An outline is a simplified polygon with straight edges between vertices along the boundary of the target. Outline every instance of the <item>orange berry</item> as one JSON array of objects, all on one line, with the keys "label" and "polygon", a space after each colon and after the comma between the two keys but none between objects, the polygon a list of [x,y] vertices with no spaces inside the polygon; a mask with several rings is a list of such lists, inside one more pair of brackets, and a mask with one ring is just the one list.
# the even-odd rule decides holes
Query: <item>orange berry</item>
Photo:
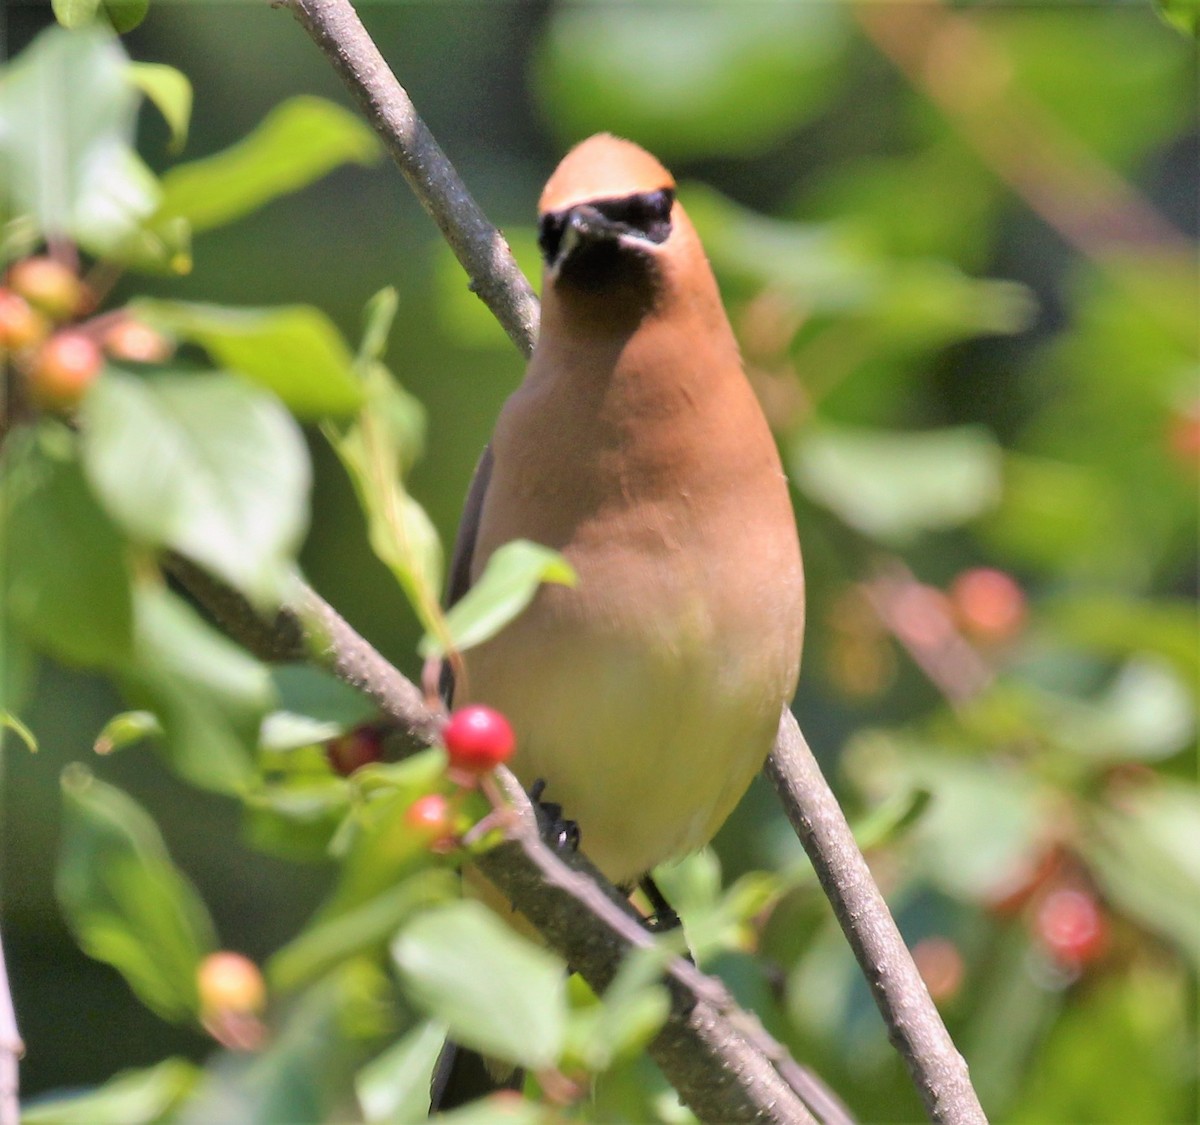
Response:
[{"label": "orange berry", "polygon": [[103,356],[97,344],[88,335],[75,330],[67,329],[54,334],[36,352],[25,371],[25,375],[31,398],[38,405],[46,409],[60,411],[70,409],[78,404],[103,367]]},{"label": "orange berry", "polygon": [[51,257],[41,256],[23,259],[14,264],[9,271],[8,283],[11,288],[54,320],[64,321],[82,311],[88,296],[86,286],[71,268]]},{"label": "orange berry", "polygon": [[1009,574],[994,568],[980,567],[963,571],[953,582],[950,591],[950,599],[960,626],[965,633],[977,640],[988,643],[997,643],[1009,640],[1019,633],[1024,624],[1027,613],[1026,598],[1021,588]]},{"label": "orange berry", "polygon": [[918,942],[912,951],[913,960],[924,981],[932,999],[939,1003],[951,1000],[959,991],[965,975],[965,965],[962,955],[954,942],[947,938],[939,936],[931,936]]},{"label": "orange berry", "polygon": [[117,321],[104,333],[102,343],[109,355],[116,359],[140,363],[161,363],[170,357],[173,351],[173,344],[167,337],[140,321],[123,317]]},{"label": "orange berry", "polygon": [[205,956],[197,971],[197,987],[202,1013],[207,1016],[229,1013],[242,1014],[259,1014],[266,1007],[266,987],[261,971],[250,959],[236,952],[221,951]]},{"label": "orange berry", "polygon": [[38,344],[49,334],[50,326],[46,318],[21,296],[9,288],[0,288],[0,352],[11,352],[20,351]]},{"label": "orange berry", "polygon": [[453,809],[446,797],[440,794],[428,794],[417,799],[405,812],[405,822],[421,840],[435,850],[442,851],[449,850],[455,843],[455,818]]}]

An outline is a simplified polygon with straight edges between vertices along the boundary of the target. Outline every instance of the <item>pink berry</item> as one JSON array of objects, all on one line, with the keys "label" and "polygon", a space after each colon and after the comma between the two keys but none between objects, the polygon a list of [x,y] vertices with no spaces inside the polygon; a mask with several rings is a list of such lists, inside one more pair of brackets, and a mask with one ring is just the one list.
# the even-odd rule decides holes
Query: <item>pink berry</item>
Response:
[{"label": "pink berry", "polygon": [[1108,926],[1102,910],[1093,895],[1085,891],[1071,888],[1059,888],[1049,893],[1038,908],[1035,922],[1037,935],[1055,960],[1066,966],[1079,967],[1097,959],[1106,947]]}]

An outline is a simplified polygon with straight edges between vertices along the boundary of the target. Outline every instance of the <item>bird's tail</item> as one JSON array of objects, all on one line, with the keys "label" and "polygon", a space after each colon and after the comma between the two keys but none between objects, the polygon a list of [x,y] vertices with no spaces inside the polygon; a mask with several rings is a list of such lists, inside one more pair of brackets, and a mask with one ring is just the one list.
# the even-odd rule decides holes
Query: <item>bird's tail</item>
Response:
[{"label": "bird's tail", "polygon": [[450,1040],[446,1040],[432,1074],[430,1088],[430,1114],[456,1108],[500,1090],[521,1090],[524,1083],[524,1072],[496,1062]]}]

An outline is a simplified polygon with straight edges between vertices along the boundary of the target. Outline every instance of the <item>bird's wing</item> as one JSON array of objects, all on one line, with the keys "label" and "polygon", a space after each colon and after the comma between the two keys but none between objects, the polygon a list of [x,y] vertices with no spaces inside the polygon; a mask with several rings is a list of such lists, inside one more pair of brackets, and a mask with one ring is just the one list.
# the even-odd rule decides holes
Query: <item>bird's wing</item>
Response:
[{"label": "bird's wing", "polygon": [[[494,461],[490,442],[484,449],[477,463],[467,494],[452,553],[444,602],[447,610],[463,597],[471,585],[471,569],[484,501]],[[439,691],[447,705],[451,705],[454,689],[454,674],[451,660],[443,660],[439,679]]]},{"label": "bird's wing", "polygon": [[492,448],[490,442],[484,449],[479,459],[468,490],[452,553],[444,602],[448,610],[467,592],[471,584],[471,569],[484,500],[490,480],[493,462]]}]

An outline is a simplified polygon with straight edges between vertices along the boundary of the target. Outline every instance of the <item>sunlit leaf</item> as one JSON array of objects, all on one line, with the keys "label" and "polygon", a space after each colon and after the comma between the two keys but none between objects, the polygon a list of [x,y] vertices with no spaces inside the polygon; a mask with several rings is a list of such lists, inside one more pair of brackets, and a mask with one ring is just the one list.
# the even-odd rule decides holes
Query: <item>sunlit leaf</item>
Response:
[{"label": "sunlit leaf", "polygon": [[374,294],[365,307],[363,316],[364,327],[357,358],[360,364],[382,361],[387,347],[388,337],[398,308],[399,298],[395,288],[389,286]]},{"label": "sunlit leaf", "polygon": [[367,520],[370,547],[396,577],[418,617],[428,629],[440,618],[439,598],[442,575],[442,543],[424,508],[405,490],[404,475],[420,452],[425,417],[419,404],[398,385],[384,366],[374,362],[365,364],[366,403],[357,420],[347,427],[326,426],[325,432],[348,474]]},{"label": "sunlit leaf", "polygon": [[[98,256],[118,247],[158,205],[159,184],[133,150],[139,95],[128,79],[128,59],[111,33],[93,25],[70,32],[58,27],[47,29],[8,69],[0,89],[0,166],[4,167],[9,206],[13,212],[35,215],[42,235],[71,239]],[[79,0],[72,2],[73,15],[82,13]]]},{"label": "sunlit leaf", "polygon": [[81,947],[88,955],[116,967],[142,1001],[166,1019],[184,1020],[197,1012],[196,972],[200,959],[215,947],[214,931],[205,906],[191,884],[173,865],[157,828],[146,812],[124,793],[97,780],[77,763],[63,772],[63,838],[55,885],[61,907]]},{"label": "sunlit leaf", "polygon": [[[193,93],[191,83],[183,73],[175,68],[164,64],[141,62],[130,62],[128,70],[129,80],[156,106],[170,129],[173,149],[177,151],[186,143],[193,102]],[[149,0],[139,0],[145,4]]]},{"label": "sunlit leaf", "polygon": [[559,553],[525,540],[516,540],[501,547],[489,559],[481,576],[468,592],[448,613],[445,621],[448,644],[439,637],[427,633],[421,640],[418,650],[424,656],[442,655],[448,648],[464,651],[493,637],[529,605],[541,584],[546,582],[572,586],[577,581],[573,569]]},{"label": "sunlit leaf", "polygon": [[393,956],[407,992],[423,1009],[446,1024],[456,1041],[506,1061],[536,1069],[554,1064],[562,1048],[566,1022],[564,968],[556,957],[517,934],[486,907],[475,901],[458,901],[422,913],[407,925],[393,944]]},{"label": "sunlit leaf", "polygon": [[252,133],[230,148],[201,160],[177,166],[164,175],[162,202],[153,220],[156,225],[178,217],[185,218],[196,232],[228,224],[281,195],[299,190],[345,162],[369,164],[379,157],[379,145],[373,133],[360,117],[333,103],[311,96],[297,96],[274,108]]},{"label": "sunlit leaf", "polygon": [[151,1067],[120,1072],[101,1086],[84,1093],[39,1100],[34,1106],[22,1106],[21,1119],[22,1125],[161,1125],[170,1119],[194,1090],[201,1073],[192,1062],[178,1058],[169,1058]]},{"label": "sunlit leaf", "polygon": [[429,1088],[431,1073],[445,1042],[447,1028],[436,1021],[426,1021],[418,1026],[362,1068],[355,1077],[355,1090],[367,1125],[386,1125],[406,1121],[418,1121],[427,1115],[429,1108]]},{"label": "sunlit leaf", "polygon": [[969,427],[914,433],[873,431],[824,425],[803,430],[796,442],[791,461],[799,486],[857,530],[890,542],[908,542],[921,532],[958,526],[989,511],[999,500],[1001,489],[1001,453],[994,439],[984,430]]},{"label": "sunlit leaf", "polygon": [[274,399],[227,375],[178,375],[147,381],[113,370],[95,385],[83,408],[83,456],[88,477],[110,513],[132,537],[150,546],[173,548],[221,577],[265,610],[280,603],[292,580],[294,555],[306,528],[310,471],[304,442],[294,422]]},{"label": "sunlit leaf", "polygon": [[1091,830],[1084,835],[1084,854],[1106,895],[1123,910],[1175,944],[1196,966],[1200,966],[1200,930],[1195,923],[1200,914],[1200,799],[1193,788],[1176,782],[1146,786],[1123,794],[1120,809],[1095,811],[1091,817]]},{"label": "sunlit leaf", "polygon": [[5,730],[12,731],[24,744],[30,752],[37,752],[38,746],[36,738],[26,724],[21,721],[17,716],[6,710],[0,710],[0,745],[3,741],[2,735]]},{"label": "sunlit leaf", "polygon": [[148,711],[127,711],[116,715],[107,722],[97,737],[93,747],[95,752],[102,755],[108,754],[146,739],[163,735],[162,727],[155,715]]},{"label": "sunlit leaf", "polygon": [[217,363],[274,392],[299,417],[306,419],[345,415],[358,407],[362,400],[362,389],[353,371],[353,357],[337,329],[325,314],[312,306],[285,306],[263,309],[227,307],[194,303],[141,300],[132,303],[130,311],[153,326],[203,347]]}]

